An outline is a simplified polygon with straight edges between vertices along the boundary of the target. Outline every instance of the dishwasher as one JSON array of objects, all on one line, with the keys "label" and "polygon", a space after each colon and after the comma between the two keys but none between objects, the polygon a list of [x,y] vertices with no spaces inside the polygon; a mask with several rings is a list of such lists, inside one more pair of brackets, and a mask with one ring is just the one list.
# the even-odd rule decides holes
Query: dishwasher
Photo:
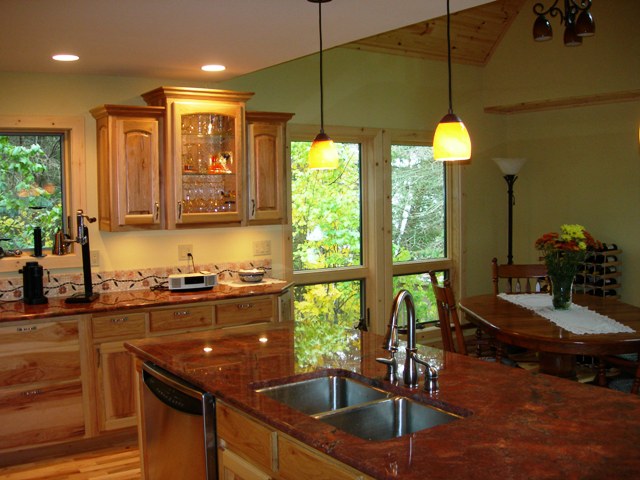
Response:
[{"label": "dishwasher", "polygon": [[215,401],[212,395],[202,391],[150,362],[145,362],[142,367],[142,412],[141,439],[143,443],[143,461],[146,480],[216,480],[218,476],[217,472],[215,418]]}]

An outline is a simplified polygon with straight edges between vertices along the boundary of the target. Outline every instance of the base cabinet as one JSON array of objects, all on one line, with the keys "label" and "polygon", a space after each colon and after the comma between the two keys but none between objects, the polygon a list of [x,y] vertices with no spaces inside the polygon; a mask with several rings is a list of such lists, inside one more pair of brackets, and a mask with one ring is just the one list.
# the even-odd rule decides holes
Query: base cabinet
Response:
[{"label": "base cabinet", "polygon": [[83,404],[83,387],[81,377],[81,361],[79,331],[79,321],[77,317],[67,317],[56,321],[42,322],[18,322],[0,327],[0,426],[0,451],[37,444],[45,444],[68,439],[84,437],[85,432],[85,416]]},{"label": "base cabinet", "polygon": [[83,406],[82,385],[80,381],[69,382],[29,388],[9,389],[2,389],[0,395],[0,450],[43,444],[83,437],[85,433],[85,422]]},{"label": "base cabinet", "polygon": [[271,480],[273,477],[263,472],[247,461],[227,449],[222,448],[218,450],[219,474],[219,480]]},{"label": "base cabinet", "polygon": [[136,404],[133,386],[136,380],[134,373],[134,360],[130,353],[124,348],[124,340],[115,342],[104,343],[96,348],[96,355],[98,359],[97,377],[99,410],[98,409],[100,430],[105,431],[134,426],[136,425]]},{"label": "base cabinet", "polygon": [[370,480],[370,477],[264,424],[240,411],[221,402],[216,403],[216,416],[219,453],[219,475],[221,480],[262,480],[266,479],[295,480],[303,479],[308,480]]}]

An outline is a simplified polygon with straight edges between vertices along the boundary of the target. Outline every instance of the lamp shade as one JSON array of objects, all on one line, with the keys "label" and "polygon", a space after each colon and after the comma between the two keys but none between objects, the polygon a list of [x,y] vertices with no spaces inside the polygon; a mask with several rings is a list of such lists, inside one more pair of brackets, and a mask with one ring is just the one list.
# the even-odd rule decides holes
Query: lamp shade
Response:
[{"label": "lamp shade", "polygon": [[582,37],[578,36],[576,32],[575,25],[571,23],[567,23],[564,33],[564,45],[573,47],[576,46],[580,46],[582,43]]},{"label": "lamp shade", "polygon": [[310,148],[308,160],[308,168],[316,170],[329,169],[336,169],[338,166],[338,155],[337,150],[332,140],[324,132],[320,132],[315,138]]},{"label": "lamp shade", "polygon": [[535,41],[549,41],[552,37],[552,28],[550,23],[547,18],[543,15],[539,15],[536,19],[534,23],[533,30],[533,37]]},{"label": "lamp shade", "polygon": [[471,159],[471,142],[469,134],[464,124],[458,116],[450,112],[442,118],[435,131],[433,143],[433,149],[434,159],[438,161],[464,161]]},{"label": "lamp shade", "polygon": [[595,33],[595,24],[592,16],[590,11],[582,11],[579,15],[576,22],[576,34],[580,37],[584,37],[593,36]]},{"label": "lamp shade", "polygon": [[526,158],[494,158],[494,160],[499,167],[501,171],[504,175],[517,175],[526,161]]}]

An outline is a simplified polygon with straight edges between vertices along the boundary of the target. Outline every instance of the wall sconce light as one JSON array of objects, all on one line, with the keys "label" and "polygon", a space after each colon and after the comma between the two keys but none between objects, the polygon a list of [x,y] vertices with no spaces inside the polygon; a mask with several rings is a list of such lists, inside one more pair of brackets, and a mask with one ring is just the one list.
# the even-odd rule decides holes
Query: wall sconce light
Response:
[{"label": "wall sconce light", "polygon": [[504,175],[504,178],[508,186],[508,247],[507,264],[513,264],[512,244],[513,228],[513,206],[515,203],[515,198],[513,192],[513,186],[517,178],[518,173],[526,161],[526,158],[494,158],[495,161]]},{"label": "wall sconce light", "polygon": [[555,0],[549,8],[545,9],[544,4],[540,3],[536,3],[533,7],[533,11],[537,16],[533,28],[533,37],[535,41],[546,41],[552,39],[552,27],[546,15],[553,17],[559,16],[561,23],[565,23],[564,40],[565,46],[578,46],[582,44],[582,38],[595,35],[595,24],[590,11],[592,0],[564,0],[564,10],[557,6],[559,0]]},{"label": "wall sconce light", "polygon": [[450,35],[450,11],[449,0],[447,0],[447,42],[448,64],[448,91],[449,109],[447,114],[442,118],[437,127],[434,135],[433,146],[434,159],[437,161],[468,161],[471,157],[471,142],[469,134],[464,124],[460,118],[453,113],[452,102],[451,46]]},{"label": "wall sconce light", "polygon": [[338,166],[338,155],[337,150],[333,142],[330,138],[324,131],[323,94],[323,54],[322,31],[322,20],[321,5],[332,0],[308,0],[309,2],[318,4],[319,10],[319,30],[320,48],[319,52],[320,78],[320,107],[321,125],[319,134],[315,138],[310,149],[308,163],[308,168],[316,170],[325,169],[336,169]]}]

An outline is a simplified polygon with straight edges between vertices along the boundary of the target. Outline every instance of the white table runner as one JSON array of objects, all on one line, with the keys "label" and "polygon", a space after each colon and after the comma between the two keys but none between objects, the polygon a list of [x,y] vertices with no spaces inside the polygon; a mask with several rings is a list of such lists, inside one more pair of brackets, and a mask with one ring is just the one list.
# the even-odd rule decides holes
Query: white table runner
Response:
[{"label": "white table runner", "polygon": [[543,317],[560,327],[574,334],[596,334],[619,333],[633,333],[635,330],[615,320],[600,314],[585,307],[572,303],[568,310],[557,310],[553,308],[551,295],[541,294],[503,294],[498,295],[500,298],[533,311],[538,315]]}]

